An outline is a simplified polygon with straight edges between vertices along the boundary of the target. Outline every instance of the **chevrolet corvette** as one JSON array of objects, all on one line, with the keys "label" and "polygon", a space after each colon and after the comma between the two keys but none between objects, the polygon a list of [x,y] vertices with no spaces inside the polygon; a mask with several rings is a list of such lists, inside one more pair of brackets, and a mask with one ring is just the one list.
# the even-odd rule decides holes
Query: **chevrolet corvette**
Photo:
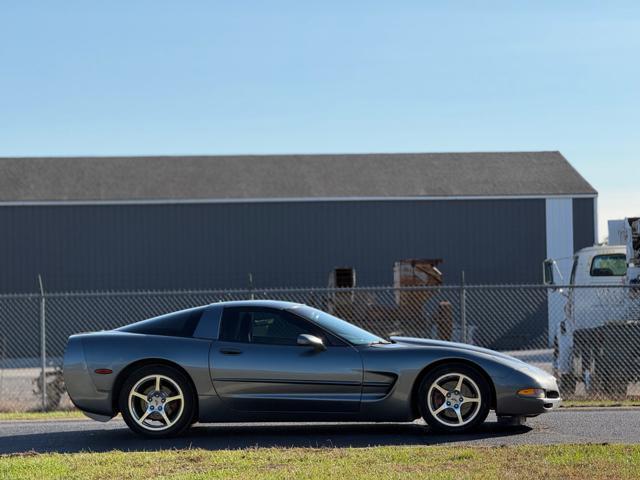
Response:
[{"label": "chevrolet corvette", "polygon": [[561,402],[555,378],[544,371],[501,353],[471,345],[426,339],[401,337],[382,338],[323,311],[301,304],[267,300],[222,302],[163,315],[109,331],[73,335],[69,338],[64,359],[64,376],[67,390],[74,404],[92,419],[106,421],[120,413],[131,430],[147,437],[163,437],[184,433],[193,423],[290,421],[408,422],[422,418],[434,431],[465,432],[482,425],[491,409],[501,420],[522,419],[551,411]]}]

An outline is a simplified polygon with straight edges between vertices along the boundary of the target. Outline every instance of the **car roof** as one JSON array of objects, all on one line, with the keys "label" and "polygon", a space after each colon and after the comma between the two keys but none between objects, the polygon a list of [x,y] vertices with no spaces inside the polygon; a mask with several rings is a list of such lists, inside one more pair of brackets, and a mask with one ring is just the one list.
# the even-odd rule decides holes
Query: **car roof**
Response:
[{"label": "car roof", "polygon": [[271,300],[262,299],[258,300],[246,300],[226,301],[213,303],[212,305],[224,307],[267,307],[281,309],[287,309],[301,306],[303,304],[291,302],[276,300]]}]

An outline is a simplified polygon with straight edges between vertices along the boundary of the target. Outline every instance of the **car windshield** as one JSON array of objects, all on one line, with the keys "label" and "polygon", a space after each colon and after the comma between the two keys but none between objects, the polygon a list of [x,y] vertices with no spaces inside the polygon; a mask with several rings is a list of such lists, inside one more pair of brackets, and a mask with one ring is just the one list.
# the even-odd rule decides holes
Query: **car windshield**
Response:
[{"label": "car windshield", "polygon": [[330,332],[354,345],[364,345],[380,343],[389,343],[388,341],[341,319],[327,313],[308,306],[300,306],[293,309],[294,312],[304,317]]}]

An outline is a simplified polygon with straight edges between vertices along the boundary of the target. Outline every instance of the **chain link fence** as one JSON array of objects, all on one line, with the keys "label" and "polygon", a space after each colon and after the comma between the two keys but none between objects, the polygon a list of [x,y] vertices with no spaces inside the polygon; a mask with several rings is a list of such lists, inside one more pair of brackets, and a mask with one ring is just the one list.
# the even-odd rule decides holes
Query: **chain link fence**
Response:
[{"label": "chain link fence", "polygon": [[0,411],[70,408],[71,404],[65,393],[62,372],[62,359],[67,338],[74,333],[109,329],[176,310],[221,301],[249,299],[275,299],[303,303],[325,310],[384,337],[395,335],[431,338],[468,343],[505,352],[557,375],[561,382],[563,398],[582,398],[598,400],[640,396],[638,381],[640,376],[640,293],[637,288],[621,286],[586,287],[551,287],[535,285],[485,286],[412,287],[408,288],[376,287],[348,289],[302,289],[203,291],[58,293],[43,294],[0,295]]}]

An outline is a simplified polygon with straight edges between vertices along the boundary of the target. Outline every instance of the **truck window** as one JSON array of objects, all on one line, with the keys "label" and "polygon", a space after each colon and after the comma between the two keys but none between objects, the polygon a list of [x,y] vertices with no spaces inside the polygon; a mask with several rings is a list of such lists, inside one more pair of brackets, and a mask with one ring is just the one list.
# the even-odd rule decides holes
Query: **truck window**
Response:
[{"label": "truck window", "polygon": [[626,256],[623,254],[607,254],[605,255],[599,255],[594,257],[592,261],[590,273],[592,277],[613,276],[626,276],[627,268]]}]

